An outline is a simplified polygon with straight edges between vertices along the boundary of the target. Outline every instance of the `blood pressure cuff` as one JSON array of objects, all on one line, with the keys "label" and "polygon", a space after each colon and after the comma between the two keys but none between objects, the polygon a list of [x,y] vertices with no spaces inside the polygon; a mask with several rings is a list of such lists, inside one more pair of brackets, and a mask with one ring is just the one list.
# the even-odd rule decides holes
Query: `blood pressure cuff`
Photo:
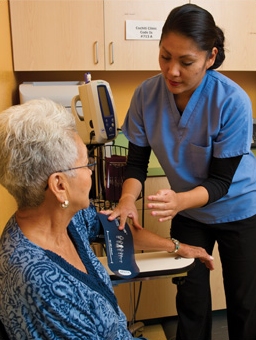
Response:
[{"label": "blood pressure cuff", "polygon": [[98,213],[98,217],[101,224],[104,230],[107,257],[109,269],[116,275],[125,279],[132,278],[138,275],[139,269],[135,261],[133,239],[132,234],[129,227],[127,222],[123,230],[118,230],[119,222],[117,219],[109,222],[108,217],[109,216]]}]

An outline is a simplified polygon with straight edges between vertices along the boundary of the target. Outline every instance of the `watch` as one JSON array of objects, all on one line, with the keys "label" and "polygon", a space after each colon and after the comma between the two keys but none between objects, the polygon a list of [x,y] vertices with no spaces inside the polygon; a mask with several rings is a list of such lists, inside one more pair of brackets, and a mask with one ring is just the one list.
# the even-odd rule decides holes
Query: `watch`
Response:
[{"label": "watch", "polygon": [[175,247],[174,251],[170,253],[175,253],[179,250],[180,246],[180,242],[177,240],[173,238],[171,238],[172,242],[174,243]]}]

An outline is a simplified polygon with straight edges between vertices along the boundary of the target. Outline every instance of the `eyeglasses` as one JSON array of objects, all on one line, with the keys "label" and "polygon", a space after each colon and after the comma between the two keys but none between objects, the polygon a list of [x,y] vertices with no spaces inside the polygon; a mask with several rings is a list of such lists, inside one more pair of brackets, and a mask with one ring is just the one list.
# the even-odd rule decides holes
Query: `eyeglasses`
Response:
[{"label": "eyeglasses", "polygon": [[68,169],[55,171],[54,173],[61,172],[65,172],[78,169],[84,168],[88,168],[92,171],[96,170],[95,169],[95,167],[97,164],[96,160],[95,162],[87,164],[87,165],[80,166],[71,168]]},{"label": "eyeglasses", "polygon": [[[94,158],[91,158],[90,156],[90,161],[94,160],[95,161],[87,164],[87,165],[75,167],[63,170],[54,171],[52,174],[60,172],[65,172],[79,169],[84,168],[88,168],[92,171],[96,170],[95,169],[95,165],[96,167],[97,163]],[[48,188],[48,182],[45,188],[46,191]]]}]

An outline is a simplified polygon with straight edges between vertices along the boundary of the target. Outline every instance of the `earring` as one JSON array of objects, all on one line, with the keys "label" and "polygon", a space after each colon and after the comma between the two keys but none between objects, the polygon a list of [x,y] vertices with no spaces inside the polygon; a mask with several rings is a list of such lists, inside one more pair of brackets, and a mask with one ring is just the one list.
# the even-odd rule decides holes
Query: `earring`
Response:
[{"label": "earring", "polygon": [[61,207],[64,209],[68,207],[69,206],[69,202],[70,201],[66,200],[62,203],[61,202]]}]

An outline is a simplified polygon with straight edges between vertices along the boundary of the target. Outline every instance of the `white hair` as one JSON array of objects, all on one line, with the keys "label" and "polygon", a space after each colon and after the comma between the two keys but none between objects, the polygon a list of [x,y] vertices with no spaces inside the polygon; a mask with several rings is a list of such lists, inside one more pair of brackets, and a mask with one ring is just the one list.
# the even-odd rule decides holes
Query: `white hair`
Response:
[{"label": "white hair", "polygon": [[12,106],[0,114],[0,182],[10,193],[16,200],[19,208],[28,207],[34,207],[39,205],[43,202],[48,178],[51,174],[59,170],[72,167],[77,159],[78,155],[77,147],[73,136],[77,132],[73,115],[62,106],[50,100],[44,99],[39,100],[32,100],[21,105]]}]

